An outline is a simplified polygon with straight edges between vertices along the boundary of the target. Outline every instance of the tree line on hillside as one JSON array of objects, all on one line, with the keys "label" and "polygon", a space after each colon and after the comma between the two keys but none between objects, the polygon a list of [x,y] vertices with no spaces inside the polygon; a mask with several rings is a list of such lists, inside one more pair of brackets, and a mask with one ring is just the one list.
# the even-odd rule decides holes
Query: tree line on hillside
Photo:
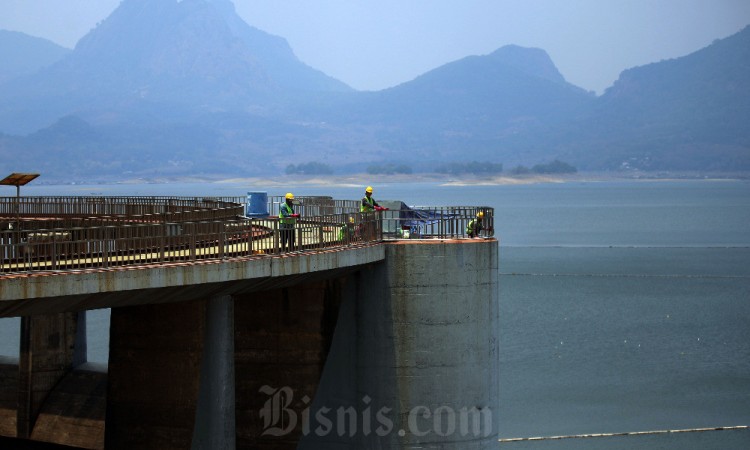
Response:
[{"label": "tree line on hillside", "polygon": [[502,173],[503,171],[503,164],[501,163],[483,162],[473,161],[467,163],[453,162],[440,165],[434,170],[438,173],[454,175],[466,174],[487,175]]},{"label": "tree line on hillside", "polygon": [[514,175],[537,174],[569,174],[577,172],[577,168],[565,162],[559,160],[555,160],[546,164],[539,164],[535,165],[530,168],[522,165],[517,166],[509,172]]},{"label": "tree line on hillside", "polygon": [[[450,162],[439,165],[434,169],[435,173],[451,175],[495,175],[503,172],[503,163],[498,163],[474,161],[470,162]],[[577,172],[577,168],[564,161],[556,160],[549,163],[535,165],[531,167],[520,165],[510,170],[510,174],[515,175],[538,174],[569,174]],[[315,161],[305,163],[288,165],[285,170],[286,175],[330,175],[334,173],[333,168],[327,164]],[[367,174],[378,175],[409,174],[415,173],[412,167],[406,164],[385,163],[369,164],[366,170]]]},{"label": "tree line on hillside", "polygon": [[286,167],[285,172],[288,175],[328,175],[333,174],[333,169],[327,164],[319,162],[300,163],[299,165],[290,164]]},{"label": "tree line on hillside", "polygon": [[399,174],[410,174],[414,172],[411,167],[405,164],[382,163],[384,164],[372,164],[367,167],[367,173],[375,175],[382,174],[388,175]]}]

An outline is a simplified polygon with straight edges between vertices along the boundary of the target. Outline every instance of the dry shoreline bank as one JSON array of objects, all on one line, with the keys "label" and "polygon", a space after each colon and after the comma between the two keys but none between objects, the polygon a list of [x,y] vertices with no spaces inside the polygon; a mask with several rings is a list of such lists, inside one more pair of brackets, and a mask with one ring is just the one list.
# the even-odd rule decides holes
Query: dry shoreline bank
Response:
[{"label": "dry shoreline bank", "polygon": [[659,181],[667,182],[693,180],[712,181],[727,181],[750,180],[750,172],[716,173],[676,172],[660,172],[656,173],[642,172],[620,173],[598,172],[580,172],[575,174],[527,175],[500,174],[493,176],[479,176],[465,175],[455,176],[431,173],[376,175],[365,173],[342,175],[284,175],[277,177],[254,176],[250,177],[211,176],[134,178],[117,180],[109,179],[105,181],[90,180],[86,182],[53,180],[40,180],[35,184],[46,185],[130,185],[153,184],[197,184],[204,183],[257,185],[269,187],[304,186],[317,187],[321,186],[358,187],[369,184],[414,183],[428,183],[446,186],[486,186],[548,184],[553,183],[621,181],[628,182]]},{"label": "dry shoreline bank", "polygon": [[472,176],[450,176],[442,174],[409,174],[387,175],[357,174],[342,176],[333,175],[325,176],[286,176],[278,178],[251,177],[245,178],[232,178],[213,181],[217,183],[229,183],[258,184],[266,186],[287,186],[291,185],[308,186],[360,187],[364,184],[407,183],[432,183],[444,186],[478,186],[525,185],[547,183],[625,181],[641,182],[646,181],[665,181],[663,182],[692,180],[709,181],[727,181],[750,180],[750,173],[713,173],[709,174],[687,173],[648,173],[626,174],[596,173],[592,172],[560,175],[503,175],[476,177]]}]

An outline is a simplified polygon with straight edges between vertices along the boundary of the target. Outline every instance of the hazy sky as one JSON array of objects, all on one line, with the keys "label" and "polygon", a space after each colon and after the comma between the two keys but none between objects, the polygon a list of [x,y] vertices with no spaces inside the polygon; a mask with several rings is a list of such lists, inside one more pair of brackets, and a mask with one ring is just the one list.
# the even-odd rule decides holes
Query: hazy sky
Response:
[{"label": "hazy sky", "polygon": [[[715,39],[731,35],[750,23],[750,0],[233,0],[238,12],[250,25],[285,38],[302,61],[360,90],[377,90],[408,81],[429,70],[466,56],[487,54],[504,45],[512,44],[545,49],[567,81],[599,93],[614,82],[623,69],[685,55],[708,45]],[[48,39],[70,48],[116,8],[121,0],[0,0],[0,29],[13,30]]]}]

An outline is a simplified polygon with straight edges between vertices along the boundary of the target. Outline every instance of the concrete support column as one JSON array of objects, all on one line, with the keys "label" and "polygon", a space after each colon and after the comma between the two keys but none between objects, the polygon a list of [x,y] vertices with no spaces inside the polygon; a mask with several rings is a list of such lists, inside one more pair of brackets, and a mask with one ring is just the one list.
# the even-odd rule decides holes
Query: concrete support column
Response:
[{"label": "concrete support column", "polygon": [[330,346],[340,303],[340,284],[336,279],[323,282],[312,282],[291,287],[243,295],[235,297],[235,356],[237,372],[237,448],[256,448],[274,450],[297,450],[300,437],[306,432],[307,419],[304,410],[309,407],[317,389]]},{"label": "concrete support column", "polygon": [[191,447],[195,422],[200,379],[207,301],[188,302],[112,308],[111,315],[105,446],[108,450],[125,449],[183,450]]},{"label": "concrete support column", "polygon": [[205,329],[200,377],[200,386],[192,444],[192,450],[214,449],[219,450],[234,449],[236,445],[235,408],[234,318],[234,303],[231,296],[220,296],[209,300],[206,309]]},{"label": "concrete support column", "polygon": [[19,362],[19,391],[17,415],[17,437],[22,438],[29,438],[42,406],[49,393],[72,368],[75,359],[75,346],[77,330],[78,313],[60,313],[54,314],[22,317]]},{"label": "concrete support column", "polygon": [[413,240],[386,244],[386,262],[366,267],[348,279],[342,290],[341,312],[319,389],[308,412],[310,419],[309,433],[301,440],[299,450],[324,450],[362,448],[393,449],[496,450],[499,413],[498,292],[498,243],[494,240]]},{"label": "concrete support column", "polygon": [[390,371],[390,367],[370,368],[370,358],[363,359],[371,346],[382,349],[388,341],[394,347],[384,349],[386,355],[393,355],[395,384],[392,392],[396,417],[390,448],[408,449],[425,448],[467,450],[496,449],[498,432],[499,376],[498,330],[499,316],[498,275],[498,243],[494,240],[427,241],[403,241],[387,246],[386,298],[363,296],[375,315],[371,319],[380,323],[382,335],[369,335],[383,342],[371,342],[366,334],[363,338],[359,364],[363,369],[363,381],[374,382],[370,374],[373,369]]}]

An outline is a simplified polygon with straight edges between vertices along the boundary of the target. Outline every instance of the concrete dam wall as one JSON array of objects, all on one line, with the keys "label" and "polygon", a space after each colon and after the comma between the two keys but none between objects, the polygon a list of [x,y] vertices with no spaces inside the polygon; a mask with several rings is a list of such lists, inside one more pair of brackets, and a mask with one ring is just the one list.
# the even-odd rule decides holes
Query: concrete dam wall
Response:
[{"label": "concrete dam wall", "polygon": [[[45,342],[45,328],[51,336],[65,329],[65,350],[59,382],[36,385],[28,375],[4,377],[0,417],[19,417],[16,426],[0,427],[0,434],[87,448],[128,449],[242,448],[281,449],[474,449],[497,448],[498,424],[498,242],[494,239],[424,240],[387,241],[374,246],[382,253],[374,256],[371,250],[339,250],[364,255],[357,261],[329,254],[280,257],[258,270],[239,260],[154,270],[155,277],[134,282],[134,273],[91,274],[93,281],[106,275],[108,283],[83,283],[88,289],[79,296],[74,293],[75,278],[61,279],[61,289],[51,285],[54,277],[49,277],[44,287],[28,292],[59,292],[58,297],[39,296],[36,300],[11,300],[9,308],[43,317],[48,311],[68,319],[64,324],[35,319],[34,342]],[[91,307],[112,307],[109,371],[95,375],[75,369],[83,343],[74,327],[85,323],[75,312]],[[77,393],[78,408],[65,408],[65,420],[54,420],[54,401],[63,402],[59,389]],[[96,395],[87,400],[76,385],[85,380]],[[13,398],[31,398],[35,400],[12,412]],[[34,359],[28,359],[26,370],[34,374]],[[11,392],[20,377],[24,389]],[[139,289],[115,289],[136,283]],[[295,258],[304,258],[305,264],[292,263]]]}]

